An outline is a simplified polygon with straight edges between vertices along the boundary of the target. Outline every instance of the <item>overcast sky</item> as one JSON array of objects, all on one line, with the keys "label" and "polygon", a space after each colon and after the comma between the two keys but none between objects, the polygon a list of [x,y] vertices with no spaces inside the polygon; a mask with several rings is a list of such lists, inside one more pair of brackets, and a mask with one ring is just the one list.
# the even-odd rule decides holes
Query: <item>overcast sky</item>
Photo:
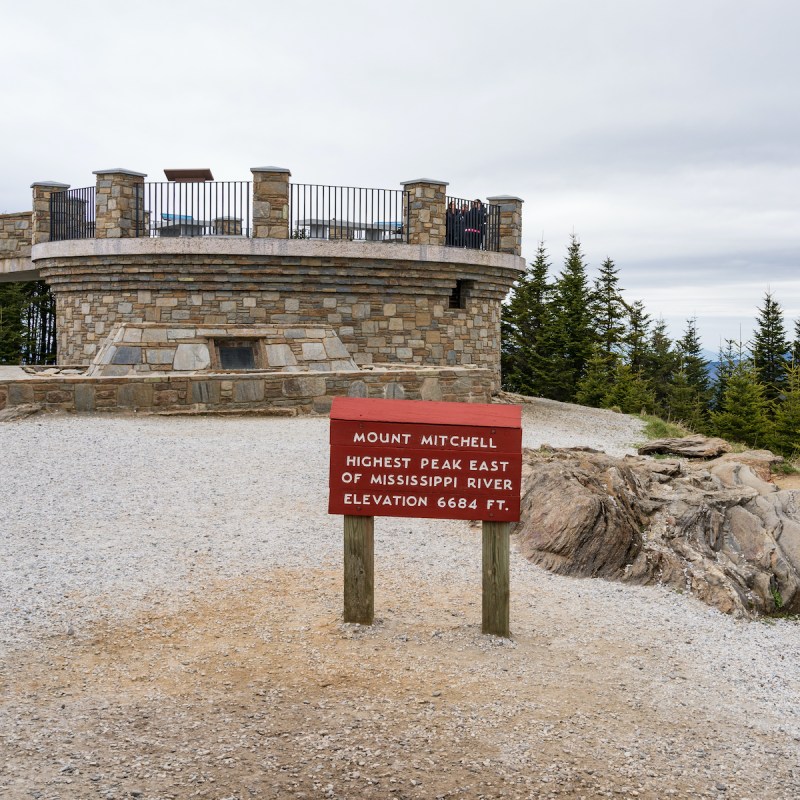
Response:
[{"label": "overcast sky", "polygon": [[36,3],[2,3],[0,51],[3,167],[0,179],[0,213],[30,208],[30,182],[49,178],[80,187],[94,183],[93,169],[122,166],[162,181],[164,168],[209,166],[217,179],[249,179],[251,165],[288,166],[296,182],[399,188],[399,182],[423,176],[445,180],[456,196],[518,195],[523,198],[523,254],[530,260],[542,235],[558,270],[572,231],[582,240],[592,275],[607,255],[616,261],[628,300],[642,299],[652,317],[664,316],[676,337],[688,316],[696,315],[705,348],[715,352],[722,337],[749,338],[755,311],[768,287],[783,306],[789,330],[800,315],[800,1],[790,0],[570,0],[423,2],[273,2],[145,0],[125,4],[42,0]]}]

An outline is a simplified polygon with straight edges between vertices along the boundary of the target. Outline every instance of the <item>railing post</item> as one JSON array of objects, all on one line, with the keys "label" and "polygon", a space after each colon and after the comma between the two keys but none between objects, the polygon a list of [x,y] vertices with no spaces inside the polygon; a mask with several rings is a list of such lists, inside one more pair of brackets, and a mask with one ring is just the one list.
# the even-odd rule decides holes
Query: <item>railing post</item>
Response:
[{"label": "railing post", "polygon": [[96,188],[95,201],[96,205],[95,238],[124,238],[135,237],[142,234],[144,228],[143,183],[146,174],[120,168],[93,171],[96,176]]},{"label": "railing post", "polygon": [[499,246],[500,252],[510,253],[521,256],[521,212],[523,200],[513,196],[502,195],[487,198],[488,202],[500,206],[500,241]]},{"label": "railing post", "polygon": [[253,175],[253,237],[285,239],[289,238],[289,186],[290,170],[280,167],[269,166],[250,168]]},{"label": "railing post", "polygon": [[71,187],[67,184],[50,181],[41,181],[31,184],[32,194],[32,217],[31,230],[32,235],[31,244],[36,244],[50,241],[51,233],[51,197],[54,193],[68,190]]},{"label": "railing post", "polygon": [[404,210],[408,223],[408,243],[422,245],[444,245],[446,234],[446,182],[422,178],[401,183],[406,192],[405,201],[408,205]]}]

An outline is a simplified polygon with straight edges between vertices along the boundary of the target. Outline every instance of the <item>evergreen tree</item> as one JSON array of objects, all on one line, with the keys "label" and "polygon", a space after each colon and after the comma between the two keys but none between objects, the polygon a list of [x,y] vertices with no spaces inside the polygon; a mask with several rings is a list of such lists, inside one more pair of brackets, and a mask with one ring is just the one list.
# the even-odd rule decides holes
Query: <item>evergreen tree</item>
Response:
[{"label": "evergreen tree", "polygon": [[615,369],[611,384],[603,399],[603,406],[609,408],[619,408],[623,413],[632,414],[637,414],[643,411],[650,413],[654,410],[655,398],[652,390],[648,382],[640,372],[636,372],[629,364],[618,362]]},{"label": "evergreen tree", "polygon": [[21,283],[0,283],[0,364],[21,364],[23,342],[25,333],[23,319],[25,300]]},{"label": "evergreen tree", "polygon": [[794,341],[792,342],[791,353],[792,359],[795,364],[800,364],[800,319],[796,319],[794,325]]},{"label": "evergreen tree", "polygon": [[53,296],[46,284],[41,281],[23,283],[0,283],[0,364],[38,364],[55,363],[56,334],[55,329],[55,304]]},{"label": "evergreen tree", "polygon": [[549,396],[560,401],[574,401],[579,381],[583,376],[590,358],[595,337],[592,329],[591,298],[586,272],[586,267],[578,238],[573,234],[569,245],[564,267],[555,284],[553,308],[553,354],[555,369],[553,375],[553,382]]},{"label": "evergreen tree", "polygon": [[668,397],[671,384],[679,368],[679,361],[678,356],[674,350],[672,341],[668,335],[666,322],[661,317],[654,325],[650,334],[645,355],[643,374],[653,388],[656,405],[656,412],[663,416],[669,415],[669,401]]},{"label": "evergreen tree", "polygon": [[773,440],[770,419],[770,405],[764,385],[759,382],[757,372],[751,359],[741,359],[726,378],[724,391],[721,400],[721,409],[712,414],[712,422],[716,433],[728,440],[742,442],[752,447],[763,447]]},{"label": "evergreen tree", "polygon": [[786,337],[782,310],[778,302],[774,300],[771,292],[766,291],[763,306],[758,309],[757,325],[752,348],[753,361],[758,378],[765,388],[768,399],[773,400],[781,394],[786,380],[785,364],[791,347]]},{"label": "evergreen tree", "polygon": [[686,328],[682,337],[676,341],[675,349],[679,364],[680,379],[674,380],[670,392],[670,416],[681,420],[694,430],[704,430],[707,426],[707,417],[706,410],[711,399],[711,390],[708,370],[709,362],[702,357],[702,349],[697,330],[697,319],[694,317],[687,319]]},{"label": "evergreen tree", "polygon": [[680,422],[691,430],[698,432],[704,432],[708,426],[708,411],[707,406],[702,400],[695,386],[691,384],[685,372],[678,371],[667,386],[667,398],[666,402],[669,418]]},{"label": "evergreen tree", "polygon": [[544,243],[540,241],[535,258],[524,275],[513,288],[510,300],[503,309],[502,322],[502,351],[501,356],[503,385],[507,390],[535,396],[545,394],[550,381],[552,355],[550,342],[552,285],[547,281],[550,266]]},{"label": "evergreen tree", "polygon": [[712,394],[711,408],[715,411],[720,411],[722,407],[722,401],[727,387],[728,381],[742,358],[742,343],[731,339],[726,339],[718,354],[717,371]]},{"label": "evergreen tree", "polygon": [[607,258],[602,264],[598,277],[594,280],[592,311],[594,332],[602,355],[612,360],[619,354],[625,329],[626,308],[618,284],[618,270],[611,259]]},{"label": "evergreen tree", "polygon": [[627,356],[627,361],[635,373],[642,371],[646,368],[649,335],[651,322],[649,315],[645,312],[643,303],[638,300],[628,307],[628,322],[627,329],[624,339]]},{"label": "evergreen tree", "polygon": [[43,364],[56,363],[55,299],[48,286],[42,281],[34,281],[22,285],[22,292],[24,299],[24,312],[23,316],[24,334],[22,345],[22,362],[29,364]]},{"label": "evergreen tree", "polygon": [[615,379],[617,359],[613,354],[606,354],[603,350],[603,345],[598,344],[587,364],[586,371],[578,384],[575,400],[578,404],[596,407],[603,407],[606,396]]},{"label": "evergreen tree", "polygon": [[709,362],[702,357],[702,347],[697,331],[697,320],[695,316],[687,320],[685,332],[681,338],[676,341],[676,347],[679,357],[681,370],[685,373],[687,381],[698,393],[703,400],[707,401],[710,388],[710,382],[708,372]]},{"label": "evergreen tree", "polygon": [[800,450],[800,365],[793,363],[788,366],[783,399],[775,412],[770,449],[779,452],[788,457],[796,457]]}]

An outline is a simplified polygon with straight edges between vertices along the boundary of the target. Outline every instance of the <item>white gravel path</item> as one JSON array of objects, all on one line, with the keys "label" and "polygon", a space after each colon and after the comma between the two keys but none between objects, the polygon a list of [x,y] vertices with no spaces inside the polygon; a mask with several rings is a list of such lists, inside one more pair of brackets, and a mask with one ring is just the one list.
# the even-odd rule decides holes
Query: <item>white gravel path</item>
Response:
[{"label": "white gravel path", "polygon": [[[0,534],[5,545],[0,556],[0,645],[13,646],[38,629],[82,624],[94,616],[93,596],[125,598],[102,613],[124,613],[158,589],[187,587],[199,576],[229,577],[271,566],[328,566],[341,561],[341,518],[327,516],[327,418],[269,419],[39,416],[0,426]],[[579,406],[539,401],[524,407],[524,447],[590,445],[620,455],[639,437],[640,422],[626,416],[600,410],[589,415]],[[378,527],[380,557],[404,562],[413,553],[424,552],[426,577],[442,579],[472,567],[472,553],[451,549],[447,536],[472,534],[464,523],[383,518]]]},{"label": "white gravel path", "polygon": [[[328,420],[323,418],[272,419],[40,416],[0,425],[0,651],[5,657],[35,650],[51,636],[83,631],[100,622],[113,624],[148,609],[165,610],[174,599],[205,591],[214,581],[239,578],[274,568],[304,570],[341,570],[341,518],[326,515]],[[772,751],[777,769],[771,797],[800,797],[800,626],[792,621],[740,623],[687,597],[665,590],[555,577],[512,554],[512,630],[521,644],[542,632],[557,651],[571,650],[637,701],[690,714],[703,724],[742,730],[741,741],[728,739],[721,745],[725,765],[754,757],[765,770]],[[405,574],[422,587],[458,585],[480,569],[480,532],[463,522],[382,518],[376,521],[376,561],[378,572]],[[626,416],[538,400],[524,409],[524,446],[590,446],[620,455],[641,438],[641,423]],[[726,791],[735,767],[727,775],[708,773],[709,796]],[[749,741],[748,730],[775,741],[775,747]],[[609,652],[622,651],[619,676]]]}]

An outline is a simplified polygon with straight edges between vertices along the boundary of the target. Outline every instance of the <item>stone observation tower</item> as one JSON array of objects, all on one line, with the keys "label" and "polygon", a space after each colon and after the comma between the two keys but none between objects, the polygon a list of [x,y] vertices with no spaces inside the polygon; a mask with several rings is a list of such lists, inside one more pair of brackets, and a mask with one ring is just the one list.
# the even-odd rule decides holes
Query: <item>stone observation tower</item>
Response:
[{"label": "stone observation tower", "polygon": [[398,190],[292,184],[288,168],[255,167],[250,181],[214,182],[209,170],[167,170],[168,182],[148,183],[144,174],[121,168],[97,170],[95,186],[74,190],[54,182],[33,183],[33,212],[0,216],[0,280],[44,279],[55,295],[59,370],[35,371],[24,389],[0,385],[0,406],[22,398],[72,410],[229,405],[233,408],[262,404],[323,410],[335,394],[433,399],[486,401],[499,386],[501,301],[526,267],[521,256],[521,199],[508,196],[489,197],[481,203],[447,196],[445,182],[425,178],[404,182]]}]

